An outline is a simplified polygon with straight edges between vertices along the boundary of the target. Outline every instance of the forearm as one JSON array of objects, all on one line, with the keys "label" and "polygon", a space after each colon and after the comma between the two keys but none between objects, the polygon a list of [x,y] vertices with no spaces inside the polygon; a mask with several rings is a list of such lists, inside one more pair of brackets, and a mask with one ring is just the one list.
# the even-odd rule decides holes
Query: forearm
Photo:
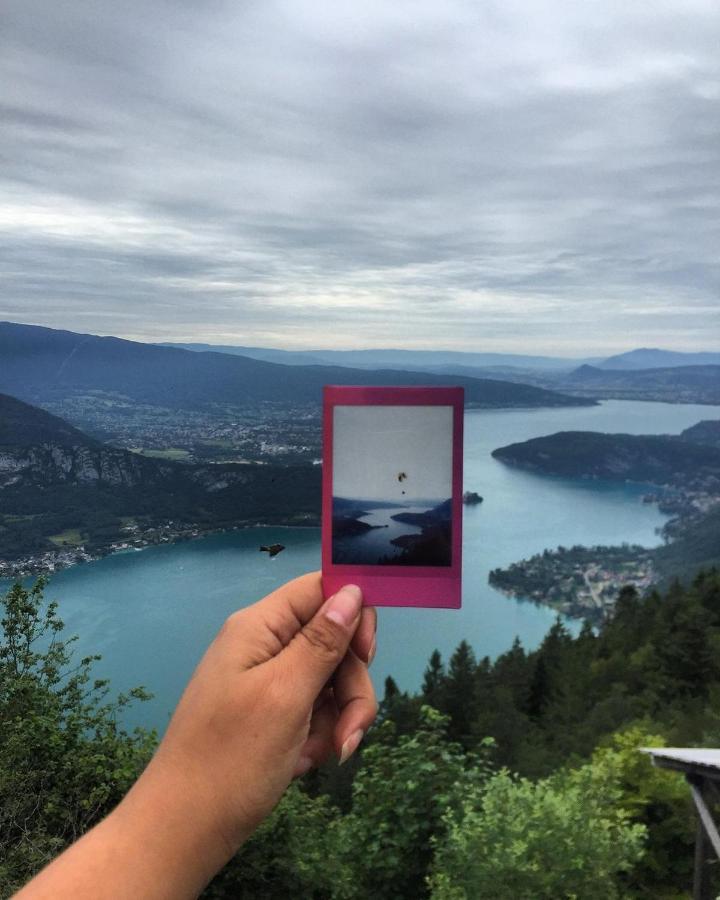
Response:
[{"label": "forearm", "polygon": [[187,900],[197,897],[208,882],[229,858],[233,851],[213,830],[211,812],[190,785],[179,783],[165,772],[161,765],[152,764],[116,810],[58,858],[17,895],[17,900],[125,900]]}]

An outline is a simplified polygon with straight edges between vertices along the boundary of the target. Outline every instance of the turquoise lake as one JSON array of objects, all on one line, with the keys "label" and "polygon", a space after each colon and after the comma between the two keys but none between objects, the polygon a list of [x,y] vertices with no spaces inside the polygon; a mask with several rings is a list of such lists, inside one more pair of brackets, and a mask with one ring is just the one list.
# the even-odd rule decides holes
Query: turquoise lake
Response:
[{"label": "turquoise lake", "polygon": [[[384,609],[379,611],[378,650],[372,673],[379,692],[387,675],[392,675],[404,691],[418,689],[430,653],[437,646],[446,660],[463,637],[471,643],[477,655],[494,657],[508,648],[517,635],[528,649],[537,646],[556,616],[551,610],[505,597],[487,584],[488,570],[559,545],[632,542],[650,546],[661,542],[657,532],[665,519],[654,506],[640,503],[643,488],[536,476],[506,467],[490,457],[491,450],[510,443],[563,430],[588,430],[631,433],[677,433],[702,419],[720,418],[720,407],[617,401],[608,401],[597,407],[552,410],[468,411],[465,417],[465,487],[485,497],[483,505],[465,508],[463,606],[461,611]],[[50,582],[47,596],[57,600],[69,634],[79,634],[78,653],[102,653],[103,660],[95,666],[96,677],[110,677],[114,691],[141,684],[154,693],[154,699],[127,712],[126,724],[154,726],[162,731],[184,685],[208,643],[231,611],[253,602],[292,577],[320,567],[319,529],[253,528],[176,544],[123,553],[57,573]],[[278,541],[288,548],[272,561],[258,550],[260,545]]]}]

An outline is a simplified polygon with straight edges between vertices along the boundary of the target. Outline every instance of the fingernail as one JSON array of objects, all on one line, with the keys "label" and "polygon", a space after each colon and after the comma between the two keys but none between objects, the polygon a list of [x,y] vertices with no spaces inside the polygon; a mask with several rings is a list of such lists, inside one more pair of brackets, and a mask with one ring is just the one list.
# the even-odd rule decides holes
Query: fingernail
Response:
[{"label": "fingernail", "polygon": [[356,750],[364,735],[363,729],[358,729],[349,736],[343,744],[341,750],[339,765],[343,765],[352,755]]},{"label": "fingernail", "polygon": [[376,638],[373,638],[372,644],[368,656],[368,666],[370,666],[374,659],[376,654],[377,648],[377,643]]},{"label": "fingernail", "polygon": [[338,624],[346,627],[351,625],[359,615],[362,603],[362,592],[358,586],[350,584],[343,587],[327,601],[325,616]]},{"label": "fingernail", "polygon": [[294,772],[294,777],[300,777],[308,772],[314,766],[314,760],[308,756],[301,756],[298,760]]}]

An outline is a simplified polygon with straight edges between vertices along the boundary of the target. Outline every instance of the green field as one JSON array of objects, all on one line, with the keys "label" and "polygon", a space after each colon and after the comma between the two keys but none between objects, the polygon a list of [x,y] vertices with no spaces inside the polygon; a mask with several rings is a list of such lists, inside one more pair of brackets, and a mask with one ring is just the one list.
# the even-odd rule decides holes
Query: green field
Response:
[{"label": "green field", "polygon": [[191,455],[189,451],[179,448],[171,448],[161,449],[137,449],[132,451],[141,455],[152,458],[171,460],[177,461],[190,459]]},{"label": "green field", "polygon": [[49,536],[49,540],[58,547],[71,546],[78,546],[82,544],[84,540],[82,533],[77,529],[67,529],[55,535]]}]

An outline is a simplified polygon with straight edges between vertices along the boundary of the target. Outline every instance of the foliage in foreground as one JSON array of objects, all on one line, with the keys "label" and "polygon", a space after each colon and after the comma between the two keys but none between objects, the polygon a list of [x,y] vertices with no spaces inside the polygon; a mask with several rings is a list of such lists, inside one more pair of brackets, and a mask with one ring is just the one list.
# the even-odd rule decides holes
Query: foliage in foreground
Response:
[{"label": "foliage in foreground", "polygon": [[106,681],[91,680],[91,664],[99,657],[87,657],[73,663],[71,650],[74,639],[62,640],[63,625],[55,603],[43,604],[44,581],[38,580],[30,590],[15,584],[1,601],[0,684],[0,896],[7,897],[64,847],[98,821],[119,801],[143,768],[154,744],[154,735],[139,731],[130,736],[118,725],[118,715],[132,699],[141,700],[147,696],[141,688],[109,701]]},{"label": "foliage in foreground", "polygon": [[500,771],[481,791],[473,791],[466,797],[459,814],[448,814],[448,835],[439,846],[431,879],[433,900],[514,900],[519,897],[578,897],[584,900],[609,900],[619,896],[619,875],[628,871],[642,857],[645,826],[631,823],[628,813],[619,804],[621,794],[615,773],[590,765],[535,782]]},{"label": "foliage in foreground", "polygon": [[[676,897],[689,883],[693,823],[686,789],[680,778],[653,769],[638,747],[720,735],[720,680],[715,656],[720,636],[720,577],[710,573],[688,588],[674,587],[664,596],[623,593],[615,618],[598,634],[586,628],[575,638],[557,624],[537,651],[526,653],[519,643],[493,663],[475,660],[469,644],[461,644],[446,669],[438,653],[432,655],[420,696],[403,695],[389,682],[380,719],[353,767],[333,768],[290,788],[275,812],[205,892],[213,900],[296,896],[313,900],[341,900],[430,897],[434,900],[481,900],[488,898]],[[64,640],[56,605],[43,603],[43,581],[30,590],[16,585],[1,601],[2,633],[0,651],[0,896],[6,897],[46,861],[110,810],[141,771],[155,743],[152,733],[125,734],[117,715],[131,697],[108,701],[106,683],[91,680],[92,657],[71,662],[72,639]]]},{"label": "foliage in foreground", "polygon": [[[617,756],[607,754],[578,769],[564,771],[538,782],[490,770],[485,753],[467,754],[446,738],[447,719],[425,706],[416,733],[398,737],[391,723],[381,725],[379,738],[364,751],[363,766],[354,783],[351,811],[344,815],[324,797],[310,797],[294,785],[268,821],[208,889],[208,898],[300,897],[351,900],[431,897],[435,900],[481,900],[554,897],[611,898],[619,895],[627,874],[642,857],[647,831],[623,804],[624,771]],[[647,739],[638,732],[632,739]]]}]

